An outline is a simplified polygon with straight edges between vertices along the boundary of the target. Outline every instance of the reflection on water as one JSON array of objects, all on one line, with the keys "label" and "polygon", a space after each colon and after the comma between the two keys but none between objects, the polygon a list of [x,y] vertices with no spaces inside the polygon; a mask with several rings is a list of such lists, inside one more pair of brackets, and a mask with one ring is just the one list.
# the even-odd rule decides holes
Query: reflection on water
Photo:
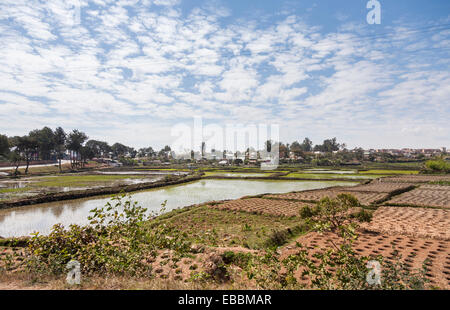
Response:
[{"label": "reflection on water", "polygon": [[[176,208],[214,200],[233,199],[248,195],[253,195],[265,193],[279,193],[320,188],[339,185],[352,185],[357,183],[330,181],[286,181],[264,180],[221,180],[209,179],[157,189],[132,193],[133,200],[137,201],[151,212],[159,211],[163,202],[167,200],[166,211]],[[90,198],[55,202],[3,210],[0,210],[0,236],[6,237],[27,235],[38,230],[42,234],[47,234],[55,223],[60,223],[64,225],[75,224],[87,224],[87,217],[91,209],[104,205],[111,197]]]},{"label": "reflection on water", "polygon": [[29,185],[30,181],[1,181],[0,184],[0,188],[6,188],[11,189],[24,188]]},{"label": "reflection on water", "polygon": [[224,172],[216,172],[208,174],[210,176],[215,176],[234,177],[263,177],[268,176],[272,173],[242,173]]},{"label": "reflection on water", "polygon": [[302,172],[307,173],[315,173],[334,174],[353,174],[358,172],[354,170],[335,170],[317,169],[306,169]]},{"label": "reflection on water", "polygon": [[182,172],[178,171],[174,172],[170,171],[96,171],[96,173],[108,175],[184,175],[188,173],[186,172]]}]

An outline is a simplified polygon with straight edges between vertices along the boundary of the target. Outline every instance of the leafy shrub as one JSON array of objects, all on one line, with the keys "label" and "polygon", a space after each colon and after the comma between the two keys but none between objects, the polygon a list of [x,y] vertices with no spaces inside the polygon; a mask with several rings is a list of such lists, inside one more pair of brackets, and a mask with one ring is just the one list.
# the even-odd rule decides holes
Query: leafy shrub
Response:
[{"label": "leafy shrub", "polygon": [[[360,220],[368,220],[370,213],[363,210],[356,214],[350,213],[351,209],[359,206],[359,202],[353,195],[342,194],[333,199],[326,197],[319,202],[316,206],[304,208],[301,213],[315,232],[336,234],[339,238],[339,242],[331,244],[330,248],[312,254],[302,244],[297,244],[298,252],[281,260],[278,253],[274,249],[268,250],[264,256],[260,257],[254,255],[246,270],[249,278],[255,280],[259,287],[265,289],[299,289],[303,288],[314,289],[423,289],[427,281],[425,275],[426,271],[425,262],[421,270],[409,271],[406,265],[402,262],[398,252],[394,252],[395,263],[386,262],[380,255],[376,259],[382,267],[381,278],[381,283],[372,285],[367,282],[368,269],[367,263],[374,258],[359,255],[352,247],[353,241],[358,238],[357,227]],[[296,274],[297,270],[301,270],[301,277],[306,277],[309,281],[299,283]]]},{"label": "leafy shrub", "polygon": [[268,247],[277,247],[282,245],[285,244],[290,236],[289,232],[285,230],[272,230],[271,234],[269,235],[268,239],[265,243],[265,246]]},{"label": "leafy shrub", "polygon": [[366,210],[361,208],[358,212],[351,214],[351,217],[354,218],[360,222],[369,222],[371,221],[373,216],[372,212]]},{"label": "leafy shrub", "polygon": [[71,225],[66,229],[60,224],[54,225],[50,234],[46,236],[35,234],[28,243],[32,255],[28,263],[31,270],[45,270],[52,273],[63,273],[66,265],[70,260],[77,260],[81,265],[82,272],[86,274],[93,273],[107,273],[137,275],[148,275],[151,270],[149,262],[151,258],[156,256],[158,250],[165,249],[173,250],[180,255],[190,250],[190,242],[186,239],[186,235],[174,228],[164,224],[152,225],[145,225],[151,219],[150,215],[146,215],[146,209],[131,201],[131,197],[123,194],[114,197],[104,207],[91,210],[90,225],[85,226]]},{"label": "leafy shrub", "polygon": [[429,160],[425,162],[426,171],[429,171],[435,173],[450,173],[450,163],[446,161],[443,159],[438,159],[434,160]]},{"label": "leafy shrub", "polygon": [[249,261],[253,258],[251,253],[244,253],[238,252],[236,253],[232,251],[227,251],[222,254],[222,259],[224,263],[224,264],[228,265],[233,264],[242,268],[244,268],[248,265]]}]

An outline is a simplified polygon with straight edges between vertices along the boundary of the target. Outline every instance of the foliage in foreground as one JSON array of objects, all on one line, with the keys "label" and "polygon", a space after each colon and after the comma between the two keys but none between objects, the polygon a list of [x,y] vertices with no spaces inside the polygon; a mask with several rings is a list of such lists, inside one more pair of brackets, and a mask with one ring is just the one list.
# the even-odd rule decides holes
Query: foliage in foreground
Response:
[{"label": "foliage in foreground", "polygon": [[37,234],[32,237],[29,243],[29,249],[32,254],[28,262],[28,266],[31,271],[49,271],[56,274],[65,272],[66,264],[72,260],[76,260],[80,263],[82,274],[104,273],[121,274],[136,276],[150,275],[151,269],[149,262],[157,255],[157,251],[163,249],[169,249],[180,255],[190,250],[190,244],[185,235],[173,227],[162,224],[153,226],[152,229],[148,229],[145,223],[152,220],[151,215],[146,215],[146,209],[139,206],[128,196],[122,194],[115,197],[103,207],[91,210],[92,214],[89,218],[91,224],[86,226],[70,225],[68,229],[59,224],[55,225],[49,235],[45,236]]},{"label": "foliage in foreground", "polygon": [[[312,231],[329,236],[334,235],[336,241],[328,249],[311,252],[305,246],[298,244],[295,253],[282,258],[277,250],[277,242],[269,243],[265,253],[235,253],[228,250],[219,257],[215,256],[213,263],[206,273],[200,270],[193,275],[194,281],[233,281],[232,266],[241,268],[244,276],[259,288],[270,289],[423,289],[427,281],[425,277],[426,270],[424,262],[422,270],[409,271],[395,250],[393,262],[386,261],[380,256],[373,258],[359,255],[353,248],[353,243],[358,237],[358,223],[362,221],[370,221],[371,214],[361,209],[355,212],[360,206],[356,198],[347,194],[342,194],[333,199],[326,197],[313,207],[304,207],[300,215]],[[90,225],[85,226],[71,225],[66,229],[60,225],[55,225],[49,235],[45,236],[37,234],[32,237],[28,245],[29,254],[24,261],[27,270],[34,273],[65,274],[67,262],[76,260],[80,263],[82,275],[118,275],[138,277],[152,277],[151,262],[163,248],[173,251],[175,259],[191,255],[192,249],[189,236],[162,221],[153,221],[154,214],[147,215],[146,209],[139,206],[127,195],[118,195],[103,207],[91,210]],[[368,262],[376,260],[381,266],[380,280],[379,284],[369,284],[368,279],[377,280],[369,275]]]},{"label": "foliage in foreground", "polygon": [[[281,259],[279,253],[274,249],[266,251],[265,256],[257,256],[247,257],[242,268],[246,271],[249,278],[254,280],[261,289],[326,289],[330,290],[351,289],[424,289],[427,281],[425,275],[426,271],[425,262],[421,270],[409,271],[396,250],[394,249],[394,260],[390,262],[386,261],[380,256],[373,258],[357,254],[351,245],[358,237],[357,230],[359,221],[367,221],[369,216],[364,212],[352,213],[352,209],[360,206],[355,197],[347,194],[340,194],[335,199],[323,198],[314,208],[305,208],[301,211],[301,215],[308,223],[313,231],[323,234],[334,235],[338,237],[339,242],[333,242],[330,248],[312,253],[303,245],[297,244],[297,253]],[[375,261],[381,265],[380,282],[375,281],[374,274],[369,274],[369,267]],[[369,284],[368,280],[369,276],[373,280],[373,284]],[[299,272],[303,281],[298,281]],[[242,266],[242,256],[239,262]],[[228,257],[233,256],[227,253]]]}]

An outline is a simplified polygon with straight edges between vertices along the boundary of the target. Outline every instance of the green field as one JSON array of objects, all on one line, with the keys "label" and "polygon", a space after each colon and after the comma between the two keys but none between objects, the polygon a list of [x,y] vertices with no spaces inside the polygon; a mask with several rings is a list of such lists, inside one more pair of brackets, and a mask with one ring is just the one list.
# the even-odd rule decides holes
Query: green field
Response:
[{"label": "green field", "polygon": [[216,176],[235,177],[265,177],[269,176],[274,173],[259,173],[245,172],[247,173],[241,172],[242,173],[236,172],[231,172],[213,171],[206,171],[208,172],[204,172],[204,176]]},{"label": "green field", "polygon": [[34,178],[32,183],[30,183],[30,186],[35,187],[84,187],[102,185],[104,184],[127,179],[142,179],[144,176],[128,175],[61,175],[59,176],[52,176],[46,177]]},{"label": "green field", "polygon": [[162,221],[175,226],[190,236],[193,242],[213,246],[241,246],[252,249],[261,249],[273,245],[272,237],[275,231],[284,231],[289,228],[293,235],[301,233],[301,229],[303,221],[296,217],[279,217],[271,215],[253,214],[246,212],[232,212],[214,209],[207,206],[203,206],[193,208],[189,210],[173,211],[160,217]]},{"label": "green field", "polygon": [[402,175],[406,175],[417,174],[420,172],[416,170],[378,170],[372,169],[374,170],[370,170],[360,171],[360,173],[365,174],[382,174],[391,175],[389,174],[396,175],[400,174]]},{"label": "green field", "polygon": [[295,172],[291,173],[286,176],[282,176],[282,178],[295,178],[316,179],[351,179],[372,179],[380,177],[387,176],[388,175],[375,175],[353,174],[330,174],[322,173],[318,174],[310,173]]}]

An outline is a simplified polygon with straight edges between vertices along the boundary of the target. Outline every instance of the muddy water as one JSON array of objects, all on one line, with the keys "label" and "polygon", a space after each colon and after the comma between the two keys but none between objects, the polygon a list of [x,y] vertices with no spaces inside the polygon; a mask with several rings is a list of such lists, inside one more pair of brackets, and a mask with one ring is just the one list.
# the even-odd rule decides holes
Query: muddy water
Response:
[{"label": "muddy water", "polygon": [[214,173],[209,173],[206,175],[211,176],[215,176],[234,177],[264,177],[269,176],[272,174],[270,173],[238,173],[228,172],[230,173],[224,172],[212,172]]},{"label": "muddy water", "polygon": [[[214,200],[233,199],[248,195],[253,195],[265,193],[281,193],[343,185],[352,185],[357,183],[330,181],[289,181],[267,180],[220,180],[208,179],[162,188],[132,193],[132,198],[150,211],[159,211],[163,202],[167,200],[166,211],[173,210],[172,209]],[[38,230],[42,234],[47,234],[55,223],[60,223],[64,225],[75,224],[87,224],[87,217],[91,209],[104,205],[111,198],[105,197],[91,198],[54,202],[10,209],[0,210],[0,236],[6,237],[27,235]]]},{"label": "muddy water", "polygon": [[175,171],[177,172],[155,171],[95,171],[95,173],[109,175],[184,175],[189,173],[187,172],[183,172]]},{"label": "muddy water", "polygon": [[305,169],[305,170],[301,172],[308,173],[312,173],[316,174],[320,173],[329,174],[353,174],[358,172],[355,170],[336,170],[318,169]]}]

